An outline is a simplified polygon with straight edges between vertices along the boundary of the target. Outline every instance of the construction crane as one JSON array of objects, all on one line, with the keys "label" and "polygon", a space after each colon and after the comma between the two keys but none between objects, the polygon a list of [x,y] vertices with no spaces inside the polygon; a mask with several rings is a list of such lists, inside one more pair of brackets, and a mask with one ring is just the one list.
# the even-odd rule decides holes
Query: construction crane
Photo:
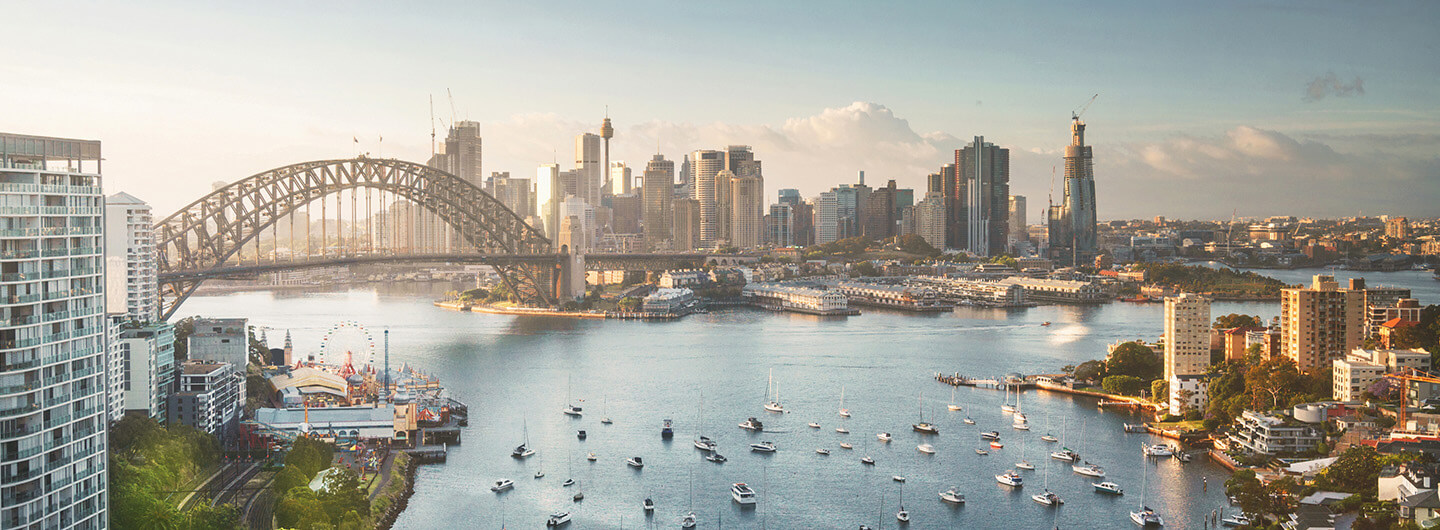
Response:
[{"label": "construction crane", "polygon": [[1088,109],[1098,97],[1098,93],[1092,96],[1085,104],[1078,108],[1078,110],[1072,111],[1072,120],[1078,120]]},{"label": "construction crane", "polygon": [[1397,409],[1397,429],[1403,431],[1407,428],[1408,392],[1410,382],[1422,382],[1440,385],[1440,378],[1433,374],[1412,367],[1398,373],[1384,375],[1383,378],[1401,381],[1401,394]]}]

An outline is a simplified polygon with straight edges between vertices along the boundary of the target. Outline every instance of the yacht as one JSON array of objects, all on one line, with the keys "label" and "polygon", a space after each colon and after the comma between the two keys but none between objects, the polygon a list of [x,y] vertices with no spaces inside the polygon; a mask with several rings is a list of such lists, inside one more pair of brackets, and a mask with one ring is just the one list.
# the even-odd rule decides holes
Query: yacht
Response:
[{"label": "yacht", "polygon": [[908,523],[910,520],[910,515],[908,511],[901,504],[901,508],[896,514],[896,518],[898,522],[904,523]]},{"label": "yacht", "polygon": [[989,453],[988,451],[982,448],[978,448],[974,450],[977,455],[988,455]]},{"label": "yacht", "polygon": [[873,458],[868,455],[861,458],[860,460],[862,464],[869,465],[875,465],[875,462]]},{"label": "yacht", "polygon": [[829,455],[830,453],[831,452],[827,449],[823,448],[818,448],[814,451],[820,455]]},{"label": "yacht", "polygon": [[1002,405],[1002,411],[1006,413],[1013,413],[1017,410],[1016,409],[1013,405],[1005,404],[1006,405]]},{"label": "yacht", "polygon": [[586,458],[589,461],[593,462],[597,461],[598,458],[596,454],[592,452],[588,452]]},{"label": "yacht", "polygon": [[917,446],[917,450],[922,453],[927,454],[935,454],[935,449],[933,445],[929,444],[921,444]]},{"label": "yacht", "polygon": [[1015,467],[1020,469],[1031,470],[1031,471],[1035,470],[1035,466],[1031,463],[1025,460],[1023,460],[1015,464]]},{"label": "yacht", "polygon": [[773,442],[767,441],[762,441],[764,442],[750,444],[751,452],[757,452],[772,453],[776,451],[776,448]]},{"label": "yacht", "polygon": [[529,448],[527,444],[522,444],[514,449],[512,452],[512,457],[517,458],[525,458],[534,455],[535,451]]},{"label": "yacht", "polygon": [[712,452],[716,450],[717,446],[716,442],[705,436],[700,436],[700,439],[694,441],[693,443],[696,448],[708,452]]},{"label": "yacht", "polygon": [[558,512],[553,514],[547,519],[546,526],[549,527],[559,527],[568,524],[571,520],[571,515],[567,512]]},{"label": "yacht", "polygon": [[582,429],[577,431],[577,438],[580,440],[585,440],[587,437],[587,433],[586,431]]},{"label": "yacht", "polygon": [[647,497],[642,504],[643,510],[648,513],[655,511],[655,504],[652,499]]},{"label": "yacht", "polygon": [[966,501],[964,495],[960,494],[954,486],[948,490],[939,494],[941,501],[952,504],[962,504]]},{"label": "yacht", "polygon": [[1072,469],[1075,473],[1096,478],[1101,478],[1105,477],[1105,471],[1099,466],[1087,462],[1082,465],[1078,465],[1072,466]]},{"label": "yacht", "polygon": [[877,439],[882,442],[891,442],[892,438],[891,434],[887,432],[884,432],[877,434]]},{"label": "yacht", "polygon": [[962,420],[965,424],[970,425],[975,425],[976,423],[974,420],[967,416],[967,417]]},{"label": "yacht", "polygon": [[1238,513],[1238,514],[1225,518],[1220,521],[1223,526],[1229,527],[1248,526],[1253,522],[1243,513]]},{"label": "yacht", "polygon": [[1125,433],[1144,433],[1148,432],[1147,426],[1143,423],[1139,424],[1134,424],[1126,423],[1123,427]]},{"label": "yacht", "polygon": [[1096,492],[1114,495],[1123,495],[1123,491],[1115,482],[1108,482],[1092,483],[1092,486]]},{"label": "yacht", "polygon": [[1074,462],[1079,460],[1079,454],[1067,448],[1062,447],[1059,451],[1055,451],[1050,454],[1051,458],[1059,460]]},{"label": "yacht", "polygon": [[1058,438],[1050,434],[1047,434],[1040,437],[1042,441],[1051,443],[1058,442]]},{"label": "yacht", "polygon": [[818,429],[822,426],[817,422],[809,422],[808,427],[816,429]]},{"label": "yacht", "polygon": [[986,440],[999,440],[1000,437],[998,431],[992,431],[988,432],[984,432],[979,435],[981,439]]},{"label": "yacht", "polygon": [[1019,487],[1023,486],[1023,477],[1013,470],[1012,470],[999,475],[996,475],[995,478],[998,483],[1010,486]]},{"label": "yacht", "polygon": [[490,488],[492,492],[500,492],[508,490],[514,488],[514,482],[508,479],[503,479],[495,482],[493,486]]},{"label": "yacht", "polygon": [[1142,444],[1142,452],[1147,456],[1153,456],[1158,457],[1171,456],[1174,454],[1174,450],[1167,444],[1156,444],[1148,445]]},{"label": "yacht", "polygon": [[572,416],[583,416],[583,408],[573,405],[567,405],[562,411],[564,414]]},{"label": "yacht", "polygon": [[1031,426],[1026,422],[1017,422],[1012,424],[1012,428],[1016,430],[1029,431]]},{"label": "yacht", "polygon": [[952,390],[950,399],[950,403],[946,406],[949,411],[961,411],[963,407],[955,403],[955,397],[956,387],[952,386]]},{"label": "yacht", "polygon": [[746,483],[733,483],[731,490],[732,498],[737,503],[743,505],[753,505],[757,503],[756,493]]},{"label": "yacht", "polygon": [[630,458],[626,460],[627,465],[638,469],[644,467],[644,463],[642,457],[636,456]]},{"label": "yacht", "polygon": [[706,456],[706,460],[716,463],[725,463],[728,459],[722,455],[717,452],[714,452]]},{"label": "yacht", "polygon": [[850,432],[848,429],[842,426],[843,427],[836,427],[835,432],[842,434],[849,434]]},{"label": "yacht", "polygon": [[661,434],[663,439],[667,440],[672,439],[674,434],[672,420],[668,419],[664,419],[662,425],[662,429]]},{"label": "yacht", "polygon": [[920,422],[912,426],[914,431],[924,434],[938,434],[938,429],[935,425],[925,422]]},{"label": "yacht", "polygon": [[1130,518],[1134,523],[1143,527],[1160,526],[1164,525],[1163,520],[1154,510],[1147,507],[1143,507],[1138,511],[1130,512]]},{"label": "yacht", "polygon": [[840,417],[850,417],[851,415],[850,410],[844,407],[844,387],[842,387],[842,391],[840,397],[838,413]]},{"label": "yacht", "polygon": [[853,449],[853,445],[849,443],[843,442],[839,446],[843,449]]},{"label": "yacht", "polygon": [[[771,397],[769,401],[763,405],[764,410],[771,412],[781,413],[785,412],[785,408],[780,402],[778,384],[773,383],[773,368],[770,372],[770,377],[767,383],[767,395]],[[773,394],[770,393],[773,386]]]},{"label": "yacht", "polygon": [[759,431],[763,430],[763,425],[761,421],[753,417],[751,417],[739,424],[740,428],[753,431]]},{"label": "yacht", "polygon": [[1030,498],[1038,503],[1049,506],[1057,506],[1063,504],[1064,502],[1058,495],[1050,491],[1047,490],[1040,494],[1034,495]]}]

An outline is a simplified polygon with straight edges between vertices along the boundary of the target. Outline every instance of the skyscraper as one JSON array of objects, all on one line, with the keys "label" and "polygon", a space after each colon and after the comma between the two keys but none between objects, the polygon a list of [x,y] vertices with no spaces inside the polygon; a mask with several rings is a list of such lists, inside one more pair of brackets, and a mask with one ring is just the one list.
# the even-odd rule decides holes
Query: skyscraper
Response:
[{"label": "skyscraper", "polygon": [[966,189],[961,180],[960,173],[955,164],[944,164],[939,173],[946,212],[946,242],[943,248],[962,249],[968,248],[965,240],[966,212],[966,206],[968,198],[965,194]]},{"label": "skyscraper", "polygon": [[947,214],[946,195],[940,191],[931,191],[926,193],[921,202],[914,207],[915,233],[936,249],[944,249],[946,244]]},{"label": "skyscraper", "polygon": [[840,222],[840,210],[838,194],[836,189],[821,193],[814,205],[814,220],[815,244],[823,244],[835,242],[841,238]]},{"label": "skyscraper", "polygon": [[1282,288],[1281,307],[1281,352],[1305,372],[1331,368],[1333,360],[1343,358],[1348,352],[1361,345],[1364,339],[1365,313],[1365,290],[1361,289],[1340,289],[1333,275],[1314,275],[1311,288]]},{"label": "skyscraper", "polygon": [[0,398],[4,409],[0,435],[0,528],[104,529],[108,527],[107,417],[113,399],[108,390],[113,360],[106,342],[112,328],[105,316],[105,270],[100,142],[0,133],[0,190],[10,205],[0,216],[5,229],[7,281],[0,288],[0,310],[10,320],[0,334]]},{"label": "skyscraper", "polygon": [[698,200],[691,198],[677,198],[672,203],[673,220],[671,233],[673,250],[686,251],[694,250],[701,245],[702,208]]},{"label": "skyscraper", "polygon": [[674,162],[666,159],[658,153],[647,163],[641,182],[642,189],[644,236],[647,249],[654,250],[659,249],[671,239],[674,172]]},{"label": "skyscraper", "polygon": [[577,175],[575,195],[593,207],[601,206],[600,200],[604,166],[601,160],[601,137],[591,133],[584,133],[576,136],[575,153],[575,168]]},{"label": "skyscraper", "polygon": [[780,189],[778,192],[778,202],[782,204],[788,204],[792,206],[799,204],[804,201],[798,189]]},{"label": "skyscraper", "polygon": [[863,213],[864,225],[861,229],[862,234],[874,240],[883,240],[895,235],[897,220],[896,200],[899,193],[895,180],[889,180],[886,186],[871,190],[863,205]]},{"label": "skyscraper", "polygon": [[1024,241],[1028,240],[1028,231],[1026,221],[1027,212],[1026,207],[1026,197],[1012,194],[1009,198],[1009,212],[1008,216],[1009,226],[1009,239],[1016,241]]},{"label": "skyscraper", "polygon": [[428,165],[454,175],[479,187],[483,187],[482,158],[483,154],[479,123],[474,121],[459,121],[451,126],[444,141],[439,145],[439,152],[433,155]]},{"label": "skyscraper", "polygon": [[707,247],[712,245],[720,238],[723,231],[721,227],[722,216],[718,206],[716,175],[724,169],[725,152],[711,150],[698,150],[691,153],[688,178],[692,185],[692,198],[698,201],[700,210],[700,244]]},{"label": "skyscraper", "polygon": [[547,237],[552,243],[557,242],[560,219],[559,212],[561,203],[565,194],[564,185],[561,178],[558,164],[543,164],[537,169],[536,182],[537,201],[539,201],[540,214],[544,220],[544,231]]},{"label": "skyscraper", "polygon": [[124,313],[128,319],[140,322],[154,321],[159,318],[159,299],[155,249],[152,228],[154,223],[150,206],[143,201],[127,193],[121,192],[106,198],[105,243],[106,279],[106,313]]},{"label": "skyscraper", "polygon": [[1204,374],[1210,365],[1210,300],[1197,294],[1184,293],[1179,295],[1165,298],[1164,329],[1164,380],[1169,381],[1175,376],[1192,376]]},{"label": "skyscraper", "polygon": [[622,195],[632,193],[632,170],[622,161],[614,161],[609,164],[609,176],[606,188],[606,194],[611,195]]},{"label": "skyscraper", "polygon": [[984,136],[976,136],[972,143],[956,151],[956,167],[965,202],[963,226],[953,227],[964,231],[963,248],[976,255],[983,256],[997,255],[1005,252],[1008,229],[1009,167],[1009,150],[984,141]]},{"label": "skyscraper", "polygon": [[489,180],[491,184],[492,194],[496,199],[509,208],[519,217],[526,218],[535,214],[535,196],[531,184],[532,180],[525,178],[511,178],[509,172],[494,172]]},{"label": "skyscraper", "polygon": [[730,196],[733,202],[731,213],[731,245],[741,248],[753,248],[761,245],[763,225],[761,213],[764,207],[762,180],[756,176],[740,176],[731,181],[731,191]]},{"label": "skyscraper", "polygon": [[1077,117],[1072,117],[1072,143],[1065,148],[1064,197],[1061,205],[1052,205],[1049,212],[1050,240],[1051,256],[1059,261],[1074,265],[1095,256],[1098,250],[1096,232],[1096,203],[1094,183],[1092,149],[1084,143],[1085,124]]},{"label": "skyscraper", "polygon": [[770,206],[767,224],[767,242],[777,248],[789,247],[795,245],[793,234],[794,224],[794,206],[784,201]]}]

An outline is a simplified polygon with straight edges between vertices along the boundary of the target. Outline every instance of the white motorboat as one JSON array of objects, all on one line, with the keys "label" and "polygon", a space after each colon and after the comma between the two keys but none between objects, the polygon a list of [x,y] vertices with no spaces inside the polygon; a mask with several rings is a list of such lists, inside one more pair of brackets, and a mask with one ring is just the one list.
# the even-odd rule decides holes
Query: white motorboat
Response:
[{"label": "white motorboat", "polygon": [[693,443],[696,448],[707,452],[711,452],[715,451],[717,447],[717,443],[713,440],[705,436],[701,436],[699,439],[694,441]]},{"label": "white motorboat", "polygon": [[500,492],[508,490],[514,488],[514,481],[507,479],[503,479],[495,482],[490,489],[493,492]]},{"label": "white motorboat", "polygon": [[1156,527],[1164,525],[1163,519],[1153,510],[1147,507],[1143,507],[1137,511],[1130,512],[1130,518],[1134,523],[1143,527]]},{"label": "white motorboat", "polygon": [[1167,444],[1149,444],[1151,445],[1142,444],[1142,451],[1146,456],[1159,457],[1172,456],[1174,452],[1173,448]]},{"label": "white motorboat", "polygon": [[875,463],[874,459],[868,455],[861,458],[860,460],[862,464],[869,465],[874,465]]},{"label": "white motorboat", "polygon": [[953,487],[948,490],[939,494],[940,499],[944,502],[952,504],[962,504],[966,501],[964,495],[959,493],[955,487]]},{"label": "white motorboat", "polygon": [[977,423],[972,419],[968,417],[967,417],[962,420],[965,424],[970,425],[974,425]]},{"label": "white motorboat", "polygon": [[982,449],[976,449],[974,450],[977,455],[987,455],[989,454],[988,450]]},{"label": "white motorboat", "polygon": [[917,446],[917,451],[926,454],[935,454],[935,448],[933,445],[926,443],[928,444],[921,444]]},{"label": "white motorboat", "polygon": [[1235,515],[1221,519],[1221,524],[1227,527],[1249,526],[1252,522],[1244,513],[1239,513]]},{"label": "white motorboat", "polygon": [[1105,477],[1105,471],[1100,466],[1087,463],[1083,465],[1076,465],[1072,466],[1072,469],[1075,473],[1096,478],[1101,478]]},{"label": "white motorboat", "polygon": [[589,461],[593,462],[597,461],[598,458],[596,454],[592,452],[588,452],[586,458]]},{"label": "white motorboat", "polygon": [[1036,470],[1035,466],[1031,463],[1027,461],[1022,460],[1022,461],[1015,464],[1016,468],[1028,470]]},{"label": "white motorboat", "polygon": [[892,438],[891,434],[887,432],[884,432],[877,434],[877,439],[882,442],[891,442]]},{"label": "white motorboat", "polygon": [[[771,369],[769,379],[767,382],[767,396],[770,400],[763,405],[764,410],[771,412],[781,413],[785,412],[785,408],[780,402],[778,384],[774,383],[773,378],[773,369]],[[771,393],[773,386],[773,394]]]},{"label": "white motorboat", "polygon": [[820,455],[828,455],[830,454],[830,450],[823,448],[818,448],[814,451]]},{"label": "white motorboat", "polygon": [[745,421],[739,424],[740,428],[753,431],[759,431],[763,430],[763,425],[761,421],[754,417],[750,417]]},{"label": "white motorboat", "polygon": [[850,432],[847,428],[843,427],[836,427],[835,432],[842,434],[846,434],[850,433]]},{"label": "white motorboat", "polygon": [[1058,495],[1050,491],[1046,490],[1045,492],[1032,496],[1032,500],[1038,503],[1049,506],[1057,506],[1063,504],[1064,502]]},{"label": "white motorboat", "polygon": [[776,447],[774,443],[769,441],[764,441],[762,442],[749,444],[752,452],[757,452],[772,453],[776,451]]},{"label": "white motorboat", "polygon": [[1058,442],[1058,438],[1049,434],[1047,434],[1040,437],[1042,441],[1051,443]]},{"label": "white motorboat", "polygon": [[706,460],[716,463],[725,463],[728,459],[724,456],[717,452],[713,452],[706,456]]},{"label": "white motorboat", "polygon": [[1000,437],[998,431],[992,431],[988,432],[984,432],[979,435],[981,439],[986,440],[999,440]]},{"label": "white motorboat", "polygon": [[571,486],[575,484],[575,482],[573,478],[568,478],[563,482],[562,483],[562,487],[567,487]]},{"label": "white motorboat", "polygon": [[894,475],[896,476],[892,476],[892,480],[896,482],[906,482],[906,477],[898,475]]},{"label": "white motorboat", "polygon": [[1092,486],[1097,493],[1104,493],[1114,495],[1123,495],[1123,491],[1115,482],[1108,482],[1092,483]]},{"label": "white motorboat", "polygon": [[695,528],[697,524],[697,515],[691,512],[683,516],[680,521],[681,528]]},{"label": "white motorboat", "polygon": [[853,449],[853,445],[849,443],[843,442],[839,444],[842,449]]},{"label": "white motorboat", "polygon": [[757,501],[757,496],[754,490],[744,483],[734,483],[731,489],[732,499],[737,503],[743,505],[754,505]]},{"label": "white motorboat", "polygon": [[808,427],[816,429],[818,429],[822,426],[817,422],[809,422]]},{"label": "white motorboat", "polygon": [[1001,484],[1015,487],[1019,487],[1023,486],[1023,477],[1016,472],[1012,470],[995,476],[996,481]]},{"label": "white motorboat", "polygon": [[643,510],[646,512],[653,512],[655,509],[655,504],[652,499],[647,497],[642,504]]},{"label": "white motorboat", "polygon": [[644,467],[644,463],[642,457],[638,456],[630,458],[626,460],[627,465],[631,467],[639,469]]},{"label": "white motorboat", "polygon": [[553,514],[547,519],[546,526],[549,527],[559,527],[568,524],[571,520],[571,515],[567,512],[558,512]]},{"label": "white motorboat", "polygon": [[1016,430],[1029,431],[1030,427],[1028,423],[1024,422],[1018,422],[1012,424],[1012,428]]},{"label": "white motorboat", "polygon": [[534,478],[537,479],[543,478],[545,475],[543,471],[544,470],[537,470],[534,475]]}]

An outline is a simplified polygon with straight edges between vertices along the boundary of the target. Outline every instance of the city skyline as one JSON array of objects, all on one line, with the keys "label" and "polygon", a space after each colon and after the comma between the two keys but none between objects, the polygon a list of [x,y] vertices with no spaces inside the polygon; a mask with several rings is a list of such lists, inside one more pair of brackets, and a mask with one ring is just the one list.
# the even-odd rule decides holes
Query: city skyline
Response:
[{"label": "city skyline", "polygon": [[[485,169],[522,175],[565,154],[575,134],[598,131],[607,104],[616,129],[610,159],[637,167],[658,150],[672,161],[693,150],[743,143],[767,160],[767,203],[778,188],[796,188],[810,198],[864,169],[876,183],[895,178],[901,187],[923,189],[925,176],[974,135],[1012,150],[1012,193],[1030,198],[1028,224],[1040,223],[1052,167],[1060,165],[1070,113],[1094,93],[1101,96],[1086,115],[1095,155],[1099,218],[1208,218],[1289,214],[1329,217],[1371,213],[1423,216],[1440,196],[1435,71],[1432,4],[1415,3],[1377,6],[1224,4],[1218,8],[1178,6],[1138,14],[1113,3],[1070,10],[1017,6],[957,6],[919,3],[893,7],[894,14],[854,9],[818,13],[803,6],[733,5],[754,12],[754,24],[728,36],[685,31],[675,23],[696,15],[696,8],[632,5],[610,10],[576,3],[558,11],[526,6],[439,6],[455,15],[439,23],[381,8],[336,14],[313,6],[287,6],[278,18],[263,6],[144,6],[117,13],[98,5],[72,14],[77,37],[16,58],[20,82],[2,87],[11,100],[30,102],[10,112],[12,130],[105,140],[112,186],[152,203],[162,218],[200,195],[216,180],[232,181],[295,161],[354,156],[358,151],[424,163],[429,154],[429,100],[432,95],[440,132],[455,118],[478,121],[485,139]],[[924,34],[927,26],[984,17],[1024,18],[1029,24],[1014,35],[976,23],[959,23],[974,40],[993,44],[993,54],[959,53],[962,45]],[[711,55],[721,45],[734,52],[712,62],[727,69],[748,68],[761,83],[699,83],[687,58]],[[600,90],[574,90],[571,81],[595,77],[617,79]],[[51,6],[32,3],[14,8],[19,17],[45,18]],[[357,85],[367,68],[397,67],[400,73]],[[1300,191],[1308,200],[1276,208],[1270,196]],[[16,38],[41,37],[45,27],[21,25]],[[618,81],[653,78],[654,68],[670,72],[649,86]],[[1212,27],[1224,24],[1222,46],[1214,46]],[[103,26],[114,19],[132,23],[121,32]],[[434,51],[474,48],[475,55]],[[598,40],[586,25],[608,29]]]}]

